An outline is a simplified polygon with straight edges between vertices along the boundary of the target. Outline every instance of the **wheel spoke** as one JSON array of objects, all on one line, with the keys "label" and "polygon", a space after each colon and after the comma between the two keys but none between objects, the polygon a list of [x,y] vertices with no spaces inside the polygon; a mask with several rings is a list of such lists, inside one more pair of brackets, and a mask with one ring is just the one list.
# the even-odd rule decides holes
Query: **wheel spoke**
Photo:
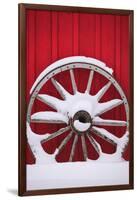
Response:
[{"label": "wheel spoke", "polygon": [[73,135],[73,131],[72,131],[66,136],[68,137],[65,137],[63,141],[61,143],[58,148],[58,151],[56,155],[58,155],[63,149],[72,136]]},{"label": "wheel spoke", "polygon": [[64,102],[64,101],[52,96],[45,94],[39,94],[37,97],[37,99],[44,103],[48,105],[54,109],[57,110],[61,107],[64,108],[62,106]]},{"label": "wheel spoke", "polygon": [[99,101],[109,88],[111,86],[111,82],[108,82],[104,87],[99,90],[99,91],[96,95],[98,101]]},{"label": "wheel spoke", "polygon": [[92,129],[93,132],[98,136],[110,143],[114,145],[118,144],[119,140],[119,138],[113,135],[113,134],[102,128],[100,128],[93,126]]},{"label": "wheel spoke", "polygon": [[103,119],[99,117],[95,117],[92,122],[92,125],[99,126],[127,126],[127,122],[126,121],[116,120]]},{"label": "wheel spoke", "polygon": [[90,72],[88,81],[86,91],[88,93],[90,93],[90,91],[92,83],[94,72],[92,69]]},{"label": "wheel spoke", "polygon": [[53,78],[51,78],[51,80],[54,86],[57,90],[60,95],[63,99],[67,99],[68,96],[70,96],[70,93],[64,89],[62,85]]},{"label": "wheel spoke", "polygon": [[102,152],[100,144],[96,142],[92,136],[88,133],[87,135],[86,133],[86,135],[89,140],[91,144],[99,155],[100,155],[101,151]]},{"label": "wheel spoke", "polygon": [[74,155],[75,150],[78,139],[78,135],[76,134],[74,138],[74,140],[72,145],[71,154],[70,152],[69,162],[72,162]]},{"label": "wheel spoke", "polygon": [[103,103],[99,103],[98,106],[97,110],[95,114],[95,116],[101,115],[102,114],[120,105],[124,102],[123,101],[119,99],[113,99],[115,100],[111,100],[107,102]]},{"label": "wheel spoke", "polygon": [[71,80],[73,91],[74,95],[77,91],[77,87],[75,79],[73,70],[71,68],[70,70],[70,74]]},{"label": "wheel spoke", "polygon": [[85,137],[82,133],[81,137],[82,147],[84,160],[86,161],[87,159],[87,149],[85,139]]},{"label": "wheel spoke", "polygon": [[49,111],[43,111],[45,112],[40,112],[34,113],[31,117],[31,122],[36,123],[56,123],[60,124],[61,122],[61,124],[68,123],[68,120],[63,114],[55,112]]},{"label": "wheel spoke", "polygon": [[56,132],[52,133],[49,137],[41,141],[43,143],[48,141],[62,134],[70,129],[70,126],[66,126],[68,127],[62,128]]}]

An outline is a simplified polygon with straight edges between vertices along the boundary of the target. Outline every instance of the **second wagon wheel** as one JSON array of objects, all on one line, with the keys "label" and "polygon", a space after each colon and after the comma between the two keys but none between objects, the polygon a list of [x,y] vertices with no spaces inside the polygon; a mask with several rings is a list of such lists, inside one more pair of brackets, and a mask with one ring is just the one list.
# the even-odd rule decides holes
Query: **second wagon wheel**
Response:
[{"label": "second wagon wheel", "polygon": [[[55,139],[66,132],[69,133],[62,140],[58,147],[56,154],[57,155],[65,148],[69,140],[73,138],[73,140],[69,154],[68,161],[74,161],[74,159],[77,143],[81,140],[82,155],[85,161],[89,158],[88,152],[87,141],[95,150],[100,157],[101,151],[102,153],[102,148],[100,144],[96,139],[96,136],[101,138],[107,142],[112,144],[115,146],[119,145],[121,139],[106,129],[106,127],[123,127],[127,133],[128,132],[129,122],[129,109],[127,100],[125,95],[122,89],[118,83],[112,75],[112,70],[105,65],[105,63],[95,59],[85,57],[78,56],[74,57],[69,57],[58,61],[54,63],[45,69],[39,76],[36,80],[31,90],[31,95],[27,115],[27,121],[30,125],[35,123],[56,124],[64,124],[64,127],[57,130],[41,141],[41,143],[45,143],[48,141]],[[113,119],[113,114],[111,118],[104,119],[102,116],[106,113],[112,112],[114,108],[122,106],[123,104],[126,120]],[[88,70],[88,77],[85,81],[81,80],[85,86],[85,90],[82,92],[79,91],[78,85],[76,81],[75,70],[77,70],[77,74],[81,69]],[[94,83],[94,78],[95,74],[100,74],[100,77],[106,78],[106,83],[94,94],[91,93],[92,86]],[[51,81],[54,87],[54,90],[56,90],[60,96],[60,98],[55,97],[45,93],[40,92],[42,87],[47,84],[48,81]],[[56,111],[49,111],[45,110],[37,112],[32,113],[32,109],[34,105],[36,99],[54,109]],[[64,79],[61,75],[63,72],[68,73],[70,78],[68,84],[69,85],[71,84],[73,92],[68,91],[63,84],[56,80],[56,76],[60,74],[60,78]],[[120,98],[116,98],[109,100],[101,101],[105,93],[113,86],[118,93]],[[121,154],[124,150],[122,148]]]}]

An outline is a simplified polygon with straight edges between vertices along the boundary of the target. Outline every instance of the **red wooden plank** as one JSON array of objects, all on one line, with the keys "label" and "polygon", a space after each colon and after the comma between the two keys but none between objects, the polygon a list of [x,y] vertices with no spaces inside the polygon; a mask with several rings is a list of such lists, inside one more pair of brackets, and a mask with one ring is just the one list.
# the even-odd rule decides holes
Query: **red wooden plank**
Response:
[{"label": "red wooden plank", "polygon": [[[122,34],[120,29],[121,25],[121,18],[120,16],[116,16],[115,19],[115,61],[114,76],[116,80],[117,80],[120,85],[121,83],[121,34]],[[120,105],[120,108],[115,111],[115,119],[126,120],[123,117],[124,111],[121,107]],[[120,137],[122,136],[124,132],[122,131],[125,130],[123,127],[118,127],[120,128],[115,128],[116,135]],[[116,92],[115,94],[115,99],[116,97]],[[123,110],[123,114],[122,112]]]},{"label": "red wooden plank", "polygon": [[[91,57],[95,57],[95,15],[93,14],[89,15],[91,14],[80,13],[79,18],[79,55],[84,56]],[[89,75],[89,70],[85,70],[81,69],[82,70],[75,70],[77,71],[76,76],[76,81],[78,85],[80,92],[85,92]],[[81,81],[82,80],[84,81]]]},{"label": "red wooden plank", "polygon": [[[26,61],[27,69],[27,75],[26,73],[27,79],[27,89],[26,87],[27,92],[26,99],[27,97],[27,102],[29,102],[30,94],[30,90],[34,82],[36,77],[35,74],[35,41],[35,11],[30,11],[32,10],[28,11],[27,12],[27,16],[26,31],[26,47],[27,45],[26,57],[27,63]],[[30,164],[33,164],[35,161],[31,151],[29,145],[27,145],[26,154],[26,162]],[[35,112],[35,105],[32,110],[32,112]],[[35,125],[30,126],[35,130]]]},{"label": "red wooden plank", "polygon": [[[129,20],[128,16],[121,16],[121,34],[122,32],[121,37],[121,85],[128,99],[129,102],[130,100],[130,89],[129,85],[130,75],[130,68],[129,51],[130,51],[129,46]],[[128,144],[128,147],[125,152],[124,154],[124,158],[127,160],[131,159],[130,158],[130,147]]]},{"label": "red wooden plank", "polygon": [[114,61],[115,56],[114,58],[115,41],[115,16],[113,15],[102,15],[101,18],[101,58],[105,63],[107,60],[107,65],[113,68],[114,68],[115,60]]},{"label": "red wooden plank", "polygon": [[95,58],[100,59],[101,57],[101,15],[95,15]]},{"label": "red wooden plank", "polygon": [[91,14],[86,14],[81,13],[80,16],[79,33],[79,39],[80,51],[80,55],[86,56],[95,57],[95,15]]},{"label": "red wooden plank", "polygon": [[[54,35],[51,34],[56,30],[52,30],[52,13],[49,11],[37,11],[36,14],[36,72],[37,76],[49,65],[52,63],[53,59],[55,59],[55,56],[57,56],[54,48],[56,43],[53,44],[52,37],[54,38]],[[58,127],[56,125],[48,124],[36,124],[36,133],[41,134],[47,133],[51,133],[51,134],[56,131]],[[48,146],[50,154],[51,152],[52,154],[55,150],[57,144],[57,140],[51,140],[51,142],[47,144],[43,144],[43,148],[47,147]],[[36,107],[37,112],[41,111],[52,110],[50,107],[45,104],[41,103],[40,101],[36,101],[37,104]],[[52,94],[49,92],[54,89],[50,81],[41,89],[40,93]],[[53,96],[57,93],[55,92],[56,91],[52,92]],[[53,22],[54,24],[54,20],[53,18]]]},{"label": "red wooden plank", "polygon": [[35,76],[35,55],[36,57],[35,52],[35,11],[27,11],[27,19],[26,36],[27,50],[26,54],[27,60],[27,103],[29,100],[29,92],[34,82],[36,77]]},{"label": "red wooden plank", "polygon": [[73,37],[72,34],[72,26],[73,28],[72,19],[73,21],[72,17],[72,13],[60,12],[58,14],[58,43],[59,58],[62,58],[67,57],[72,55],[73,50],[72,37]]},{"label": "red wooden plank", "polygon": [[[101,15],[100,22],[100,59],[105,62],[108,66],[114,69],[115,65],[115,26],[115,16],[113,15]],[[104,102],[115,98],[115,91],[113,87],[110,87],[110,88],[100,101]],[[113,146],[108,144],[104,141],[102,141],[100,140],[104,151],[110,153],[108,152],[112,152],[116,149]],[[113,110],[102,115],[103,118],[110,119],[114,119],[115,113],[115,111]],[[108,82],[102,78],[100,78],[98,84],[100,88]],[[115,134],[115,128],[113,127],[106,127],[106,129],[114,134]]]},{"label": "red wooden plank", "polygon": [[[73,16],[71,12],[70,13],[62,12],[58,12],[57,17],[57,33],[56,38],[57,36],[57,59],[59,59],[71,56],[73,55],[73,20]],[[56,76],[56,80],[62,84],[64,88],[68,90],[69,91],[73,90],[72,89],[70,82],[70,77],[68,72],[64,72],[64,73],[59,74]],[[66,158],[70,158],[69,157],[68,145],[66,149],[65,147],[62,152],[57,157],[57,161],[63,162],[61,161],[66,161]],[[64,134],[62,135],[57,137],[56,142],[57,146],[59,146],[59,145],[66,134]],[[58,125],[56,126],[59,128],[62,126]],[[70,145],[69,148],[71,147]]]},{"label": "red wooden plank", "polygon": [[129,74],[130,76],[129,71],[130,68],[129,63],[129,49],[130,51],[129,46],[129,20],[128,16],[121,16],[121,34],[122,32],[121,37],[121,85],[128,99],[129,99]]},{"label": "red wooden plank", "polygon": [[78,54],[79,56],[79,14],[77,13],[73,13],[73,55],[77,56]]},{"label": "red wooden plank", "polygon": [[52,44],[51,43],[52,47],[52,62],[56,61],[58,58],[58,13],[53,11],[51,11],[51,29],[52,27],[51,32],[51,38],[52,36],[51,40]]},{"label": "red wooden plank", "polygon": [[51,13],[48,11],[36,11],[36,75],[38,76],[45,68],[47,66],[51,63],[51,22]]},{"label": "red wooden plank", "polygon": [[121,25],[121,17],[119,16],[114,17],[116,18],[115,21],[115,33],[116,37],[115,35],[116,39],[115,44],[116,45],[115,52],[115,71],[114,73],[118,82],[121,83],[121,77],[120,79],[121,75],[121,37],[120,39],[121,35],[120,27]]}]

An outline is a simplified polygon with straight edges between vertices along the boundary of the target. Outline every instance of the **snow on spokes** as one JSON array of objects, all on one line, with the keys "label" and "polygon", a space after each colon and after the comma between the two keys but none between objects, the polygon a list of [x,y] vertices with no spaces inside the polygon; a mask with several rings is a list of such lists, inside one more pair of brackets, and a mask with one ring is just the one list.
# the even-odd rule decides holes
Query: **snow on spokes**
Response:
[{"label": "snow on spokes", "polygon": [[[38,144],[48,141],[60,135],[69,130],[71,130],[61,143],[55,153],[55,156],[60,153],[67,143],[71,138],[73,134],[75,134],[70,154],[69,161],[73,161],[76,145],[78,141],[78,137],[81,137],[82,146],[84,161],[88,160],[87,145],[86,147],[85,137],[87,137],[89,141],[93,146],[99,155],[100,156],[104,155],[101,148],[100,144],[92,137],[91,130],[97,135],[110,143],[117,146],[117,150],[115,156],[118,152],[118,157],[122,157],[122,152],[124,148],[128,141],[128,135],[126,131],[126,137],[119,138],[115,136],[111,133],[104,129],[96,127],[100,125],[103,126],[127,126],[127,122],[118,120],[102,119],[100,115],[122,104],[123,104],[123,100],[119,99],[114,99],[106,102],[100,103],[99,101],[110,87],[111,83],[110,81],[103,87],[99,90],[97,94],[93,96],[90,93],[91,88],[93,79],[94,71],[92,70],[90,71],[86,89],[84,93],[80,93],[77,88],[77,84],[76,83],[74,74],[73,69],[69,69],[70,76],[73,92],[73,94],[71,94],[58,82],[53,78],[50,78],[55,88],[63,99],[63,101],[55,97],[45,94],[38,94],[37,99],[55,109],[58,112],[48,111],[38,112],[34,113],[31,117],[31,122],[36,123],[62,123],[67,124],[67,126],[49,135],[49,133],[42,137],[37,134],[37,138],[40,137]],[[80,120],[76,120],[72,123],[78,132],[76,134],[70,124],[70,119],[73,119],[75,114],[80,111],[83,111],[89,114],[93,122],[84,122]],[[31,136],[33,136],[28,138],[31,145],[33,140],[34,141],[32,150],[36,158],[42,150],[40,145],[36,145],[35,149],[35,133],[32,134],[31,130]],[[29,131],[30,133],[30,126]]]}]

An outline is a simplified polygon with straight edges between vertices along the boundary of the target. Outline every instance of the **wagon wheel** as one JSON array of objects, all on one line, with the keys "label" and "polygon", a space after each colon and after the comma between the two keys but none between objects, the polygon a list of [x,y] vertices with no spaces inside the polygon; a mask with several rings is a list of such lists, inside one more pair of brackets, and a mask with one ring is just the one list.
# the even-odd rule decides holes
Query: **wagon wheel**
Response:
[{"label": "wagon wheel", "polygon": [[[128,131],[129,123],[129,109],[127,100],[125,95],[122,89],[118,83],[111,74],[107,67],[101,62],[97,60],[83,57],[71,57],[68,62],[67,58],[63,60],[63,64],[60,62],[55,63],[54,68],[53,65],[47,68],[38,78],[34,84],[31,91],[32,94],[30,100],[28,108],[27,117],[27,123],[40,123],[65,124],[67,127],[62,128],[40,141],[43,143],[53,139],[66,132],[69,131],[68,135],[63,139],[56,152],[56,155],[58,155],[66,145],[69,140],[74,136],[74,138],[70,152],[69,161],[73,161],[77,142],[79,137],[81,138],[82,147],[84,160],[86,161],[88,158],[87,146],[85,138],[87,138],[96,151],[100,155],[102,151],[101,146],[95,139],[92,134],[92,132],[98,136],[102,138],[108,142],[114,145],[118,145],[120,139],[105,129],[97,126],[121,126],[126,127],[126,131]],[[85,93],[79,93],[77,85],[75,79],[74,70],[83,68],[89,71],[89,77],[87,81]],[[99,116],[104,113],[108,112],[114,108],[123,104],[124,104],[124,107],[126,115],[126,121],[109,119],[104,119]],[[94,78],[94,73],[99,73],[107,79],[107,84],[102,87],[95,95],[91,95],[90,92]],[[67,71],[70,75],[70,84],[72,84],[73,94],[70,94],[65,87],[55,80],[55,75],[64,72],[62,71]],[[57,98],[46,94],[39,94],[40,89],[44,86],[49,79],[51,80],[53,85],[55,89],[59,93],[63,100]],[[37,99],[42,102],[55,109],[57,112],[49,111],[37,112],[31,115],[33,104],[36,98]],[[100,103],[100,101],[103,96],[109,89],[112,84],[121,96],[121,99],[113,99],[106,102]]]}]

